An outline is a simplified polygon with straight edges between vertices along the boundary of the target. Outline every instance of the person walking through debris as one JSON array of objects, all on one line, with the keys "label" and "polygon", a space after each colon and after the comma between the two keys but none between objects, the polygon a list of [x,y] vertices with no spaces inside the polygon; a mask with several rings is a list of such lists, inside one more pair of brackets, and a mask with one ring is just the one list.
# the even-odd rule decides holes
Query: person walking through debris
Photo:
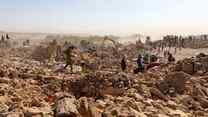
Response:
[{"label": "person walking through debris", "polygon": [[124,56],[121,61],[121,67],[122,71],[125,71],[126,69],[126,57]]},{"label": "person walking through debris", "polygon": [[67,48],[64,52],[64,53],[66,56],[66,65],[64,67],[65,70],[70,64],[70,69],[72,74],[73,72],[73,66],[72,53],[73,49],[75,49],[75,47],[74,46],[71,46],[67,47]]},{"label": "person walking through debris", "polygon": [[138,71],[139,72],[144,72],[144,61],[142,55],[139,54],[137,59]]}]

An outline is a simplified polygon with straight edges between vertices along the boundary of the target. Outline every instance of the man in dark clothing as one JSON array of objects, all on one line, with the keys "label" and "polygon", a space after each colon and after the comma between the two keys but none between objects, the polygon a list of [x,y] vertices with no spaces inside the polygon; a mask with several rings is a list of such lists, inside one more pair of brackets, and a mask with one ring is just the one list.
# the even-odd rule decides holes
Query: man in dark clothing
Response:
[{"label": "man in dark clothing", "polygon": [[137,59],[138,71],[139,72],[144,72],[144,62],[143,57],[139,54]]},{"label": "man in dark clothing", "polygon": [[122,71],[125,71],[126,69],[126,57],[124,56],[121,61],[121,67]]},{"label": "man in dark clothing", "polygon": [[183,37],[181,41],[182,48],[185,48],[185,39]]},{"label": "man in dark clothing", "polygon": [[7,33],[6,35],[6,39],[10,39],[9,35]]},{"label": "man in dark clothing", "polygon": [[175,62],[175,59],[172,54],[168,52],[168,62]]}]

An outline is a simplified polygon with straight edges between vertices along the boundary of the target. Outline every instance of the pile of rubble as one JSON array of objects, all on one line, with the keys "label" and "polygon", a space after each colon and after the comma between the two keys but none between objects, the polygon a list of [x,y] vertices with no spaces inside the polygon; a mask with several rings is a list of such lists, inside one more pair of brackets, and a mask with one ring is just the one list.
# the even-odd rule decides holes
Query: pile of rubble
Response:
[{"label": "pile of rubble", "polygon": [[189,58],[187,58],[181,61],[178,61],[178,62],[175,67],[175,70],[178,71],[183,71],[189,74],[194,75],[192,74],[197,74],[201,75],[206,73],[208,69],[208,55],[206,55],[202,53],[201,53],[195,57]]},{"label": "pile of rubble", "polygon": [[[208,116],[208,76],[206,73],[208,56],[201,54],[195,58],[185,59],[173,65],[165,65],[157,66],[144,73],[134,74],[128,71],[126,72],[122,72],[118,69],[113,69],[117,66],[113,64],[108,65],[106,61],[105,69],[99,69],[92,72],[78,72],[71,74],[65,71],[59,73],[53,72],[50,67],[39,64],[39,62],[26,58],[13,55],[14,56],[0,58],[0,116],[7,117],[16,117],[31,116],[40,117],[45,116],[50,117],[54,116],[59,117],[111,117],[113,116],[120,117],[190,117],[195,116],[200,117],[204,117]],[[111,57],[107,58],[105,55],[104,60],[116,61],[116,57]],[[101,59],[99,55],[95,56],[95,60]]]}]

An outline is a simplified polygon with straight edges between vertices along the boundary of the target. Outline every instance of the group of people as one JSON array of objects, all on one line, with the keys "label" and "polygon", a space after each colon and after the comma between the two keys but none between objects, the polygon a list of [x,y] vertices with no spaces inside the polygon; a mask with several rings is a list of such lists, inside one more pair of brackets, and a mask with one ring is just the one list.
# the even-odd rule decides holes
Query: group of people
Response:
[{"label": "group of people", "polygon": [[[160,63],[157,62],[158,58],[158,56],[157,55],[153,55],[149,54],[148,56],[140,54],[137,57],[136,62],[137,66],[134,70],[134,73],[143,72],[148,69],[155,66],[158,66]],[[64,59],[66,63],[64,67],[65,70],[68,66],[70,66],[71,72],[73,72],[73,66],[74,62],[73,57],[73,50],[77,48],[73,45],[73,44],[65,42],[63,46],[65,48],[64,51],[62,51],[64,55]],[[176,46],[178,43],[178,41],[182,43],[181,47],[182,46],[183,47],[184,40],[181,38],[176,37],[178,36],[170,37],[172,36],[168,36],[164,39],[163,43],[166,42],[166,44],[164,44],[164,47],[168,45],[169,47]],[[122,71],[126,71],[127,67],[127,56],[123,56],[120,62],[120,66]],[[172,54],[168,51],[164,51],[164,57],[167,58],[168,62],[174,62],[175,60],[175,59]],[[167,40],[171,38],[173,40]]]},{"label": "group of people", "polygon": [[[153,67],[156,66],[158,66],[162,63],[158,62],[159,57],[158,59],[158,56],[149,54],[148,56],[143,55],[139,54],[136,60],[137,67],[135,68],[133,72],[135,73],[135,74],[140,72],[142,73],[147,70],[148,70]],[[173,55],[173,54],[168,51],[164,51],[164,58],[168,60],[166,61],[169,63],[175,62],[176,61]],[[127,57],[126,56],[122,56],[124,57],[122,58],[120,63],[121,67],[121,69],[124,73],[126,71],[127,67],[127,59],[126,61]]]},{"label": "group of people", "polygon": [[[154,56],[149,56],[150,58],[150,62],[148,63],[149,62],[145,62],[145,60],[144,56],[143,56],[140,54],[139,54],[136,61],[137,66],[134,70],[134,72],[135,74],[139,72],[144,72],[146,67],[146,69],[150,69],[148,68],[152,66],[152,65],[154,66],[157,64],[151,64],[153,63],[157,61],[157,59],[156,61],[154,57],[154,60],[152,57]],[[125,71],[127,67],[126,56],[124,56],[121,61],[121,67],[122,71]],[[145,68],[145,64],[149,64],[146,66]]]},{"label": "group of people", "polygon": [[10,38],[8,34],[4,34],[6,35],[2,35],[1,38],[0,43],[0,47],[8,47],[9,46],[9,42]]},{"label": "group of people", "polygon": [[171,50],[169,49],[171,48],[175,48],[175,54],[177,51],[177,49],[181,49],[180,50],[185,47],[185,38],[181,36],[173,35],[166,35],[168,36],[164,36],[163,39],[156,42],[157,48],[158,46],[158,51],[163,51],[161,52],[165,51],[165,49]]},{"label": "group of people", "polygon": [[162,40],[155,41],[153,44],[154,47],[158,49],[159,52],[162,52],[166,50],[170,50],[170,48],[174,48],[175,50],[174,54],[175,52],[176,54],[178,49],[181,50],[182,48],[186,48],[188,47],[193,48],[197,48],[201,42],[202,45],[203,42],[207,42],[208,40],[208,35],[204,35],[192,36],[193,35],[189,36],[173,35],[167,35],[165,36],[164,36]]}]

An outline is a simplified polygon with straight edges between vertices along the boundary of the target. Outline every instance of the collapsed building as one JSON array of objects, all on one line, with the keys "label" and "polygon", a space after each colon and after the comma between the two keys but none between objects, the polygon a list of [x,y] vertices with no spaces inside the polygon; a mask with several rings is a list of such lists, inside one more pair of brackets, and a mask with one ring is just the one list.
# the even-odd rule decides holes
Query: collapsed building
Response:
[{"label": "collapsed building", "polygon": [[[8,55],[0,57],[0,116],[11,117],[35,116],[38,117],[46,116],[50,117],[54,116],[59,117],[110,117],[114,116],[119,117],[190,117],[194,116],[206,117],[208,112],[208,93],[207,70],[207,63],[208,55],[202,54],[192,58],[187,58],[176,63],[172,63],[168,64],[164,63],[159,66],[156,66],[143,73],[133,74],[132,70],[133,70],[135,62],[133,60],[139,49],[144,46],[142,43],[127,45],[120,45],[116,53],[110,48],[96,48],[96,51],[80,51],[79,47],[76,54],[80,55],[84,53],[86,57],[90,62],[89,66],[97,66],[87,72],[76,71],[72,74],[69,73],[67,69],[61,72],[54,72],[49,64],[53,64],[53,61],[48,61],[46,66],[39,64],[39,60],[34,58],[44,54],[47,57],[39,59],[48,59],[54,56],[47,53],[54,53],[54,51],[50,51],[50,46],[46,45],[36,50],[36,48],[24,50],[24,48],[18,49],[5,50]],[[119,67],[121,56],[116,54],[120,53],[127,55],[128,63],[127,72],[122,72]],[[76,56],[78,60],[82,58],[80,56]],[[26,55],[31,55],[31,57],[25,56]],[[79,64],[74,65],[79,67]]]}]

